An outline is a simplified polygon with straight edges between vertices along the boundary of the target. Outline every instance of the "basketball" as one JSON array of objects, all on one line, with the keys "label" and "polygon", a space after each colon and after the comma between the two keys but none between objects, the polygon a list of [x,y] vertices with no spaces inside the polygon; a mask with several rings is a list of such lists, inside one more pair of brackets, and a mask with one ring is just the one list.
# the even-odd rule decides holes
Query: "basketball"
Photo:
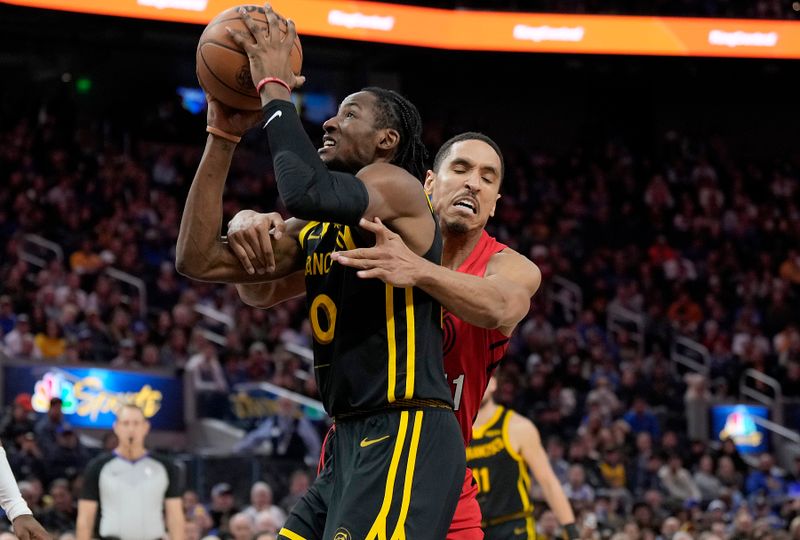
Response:
[{"label": "basketball", "polygon": [[[233,6],[222,12],[207,25],[199,39],[196,54],[196,71],[199,82],[203,89],[230,107],[242,110],[261,110],[261,102],[252,79],[247,54],[236,44],[228,33],[226,27],[249,34],[239,12],[239,8],[244,8],[255,22],[267,32],[268,28],[264,8],[256,5]],[[291,54],[291,64],[293,73],[300,75],[303,57],[299,36],[295,41]],[[287,28],[286,20],[278,14],[282,39],[285,39]]]}]

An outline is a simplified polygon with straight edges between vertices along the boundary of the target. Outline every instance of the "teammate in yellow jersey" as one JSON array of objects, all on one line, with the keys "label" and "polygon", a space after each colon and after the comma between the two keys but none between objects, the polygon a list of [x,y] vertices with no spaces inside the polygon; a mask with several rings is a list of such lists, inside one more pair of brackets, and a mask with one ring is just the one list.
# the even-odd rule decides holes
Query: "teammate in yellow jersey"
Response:
[{"label": "teammate in yellow jersey", "polygon": [[472,441],[467,449],[467,464],[472,470],[479,489],[478,499],[483,517],[482,525],[486,540],[526,539],[531,540],[535,539],[535,526],[533,516],[533,505],[529,496],[530,482],[529,469],[541,487],[546,501],[562,526],[565,538],[572,540],[579,537],[572,509],[551,466],[547,455],[542,445],[538,430],[530,420],[496,403],[492,397],[497,387],[496,377],[492,377],[487,388],[474,424]]}]

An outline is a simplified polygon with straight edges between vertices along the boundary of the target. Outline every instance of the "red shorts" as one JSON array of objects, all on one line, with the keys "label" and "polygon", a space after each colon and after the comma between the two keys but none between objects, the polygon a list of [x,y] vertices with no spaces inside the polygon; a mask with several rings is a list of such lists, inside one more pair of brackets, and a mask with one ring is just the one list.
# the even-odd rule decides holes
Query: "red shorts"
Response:
[{"label": "red shorts", "polygon": [[462,489],[454,516],[445,540],[483,540],[484,536],[481,526],[481,514],[479,505],[476,498],[478,489],[473,477],[471,469],[467,468]]}]

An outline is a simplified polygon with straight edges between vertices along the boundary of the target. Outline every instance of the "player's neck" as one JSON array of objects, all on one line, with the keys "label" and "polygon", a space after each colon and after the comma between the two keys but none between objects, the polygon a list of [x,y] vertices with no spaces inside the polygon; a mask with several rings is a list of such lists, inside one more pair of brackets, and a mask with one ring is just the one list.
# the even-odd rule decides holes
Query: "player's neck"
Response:
[{"label": "player's neck", "polygon": [[462,233],[452,233],[443,228],[443,243],[442,266],[456,271],[472,252],[482,236],[483,229],[478,229],[472,230]]}]

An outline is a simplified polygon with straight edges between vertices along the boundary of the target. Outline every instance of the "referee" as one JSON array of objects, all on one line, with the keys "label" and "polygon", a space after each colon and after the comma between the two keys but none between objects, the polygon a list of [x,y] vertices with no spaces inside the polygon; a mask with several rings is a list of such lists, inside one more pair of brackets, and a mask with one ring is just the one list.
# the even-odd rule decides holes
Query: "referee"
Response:
[{"label": "referee", "polygon": [[[150,455],[145,448],[144,442],[150,426],[141,409],[131,404],[126,404],[119,410],[113,429],[119,440],[118,445],[113,452],[99,455],[88,464],[84,478],[83,492],[79,500],[76,533],[77,540],[90,540],[96,537],[106,540],[155,540],[163,538],[168,530],[170,540],[184,540],[184,519],[181,501],[182,492],[175,465],[164,458]],[[99,509],[99,527],[95,530]],[[164,515],[166,513],[166,532]]]}]

